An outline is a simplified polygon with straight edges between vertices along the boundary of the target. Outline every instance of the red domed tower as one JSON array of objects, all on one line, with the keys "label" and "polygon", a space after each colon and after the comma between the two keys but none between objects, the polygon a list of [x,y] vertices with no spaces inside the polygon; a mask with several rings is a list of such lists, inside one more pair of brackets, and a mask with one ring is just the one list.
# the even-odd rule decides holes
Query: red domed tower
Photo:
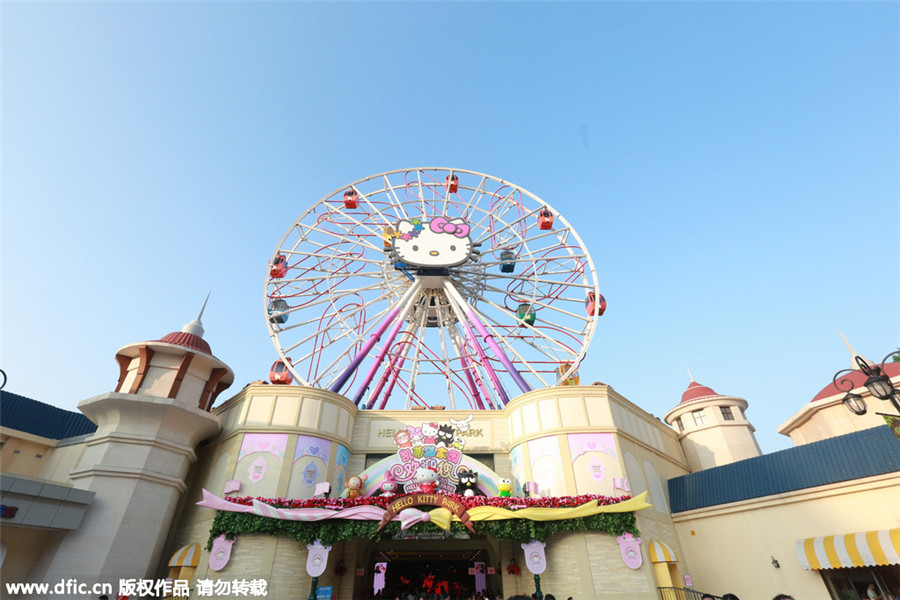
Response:
[{"label": "red domed tower", "polygon": [[677,430],[685,456],[692,470],[697,471],[758,456],[762,454],[754,435],[755,429],[744,415],[749,403],[743,398],[721,395],[691,379],[689,386],[683,394],[681,402],[664,416],[665,422]]},{"label": "red domed tower", "polygon": [[54,554],[31,571],[37,581],[61,581],[76,574],[85,581],[113,582],[123,578],[148,578],[154,572],[179,501],[184,491],[189,468],[197,458],[196,449],[199,443],[217,434],[221,428],[219,417],[209,411],[217,395],[231,384],[234,378],[232,370],[212,354],[198,317],[180,331],[171,333],[158,340],[127,345],[116,354],[121,373],[115,391],[82,401],[77,407],[98,426],[69,470],[69,480],[76,487],[93,493],[95,499],[80,527],[63,538]]},{"label": "red domed tower", "polygon": [[127,345],[118,351],[116,358],[120,368],[119,380],[115,392],[148,395],[174,399],[209,412],[218,395],[234,382],[234,373],[227,365],[212,354],[210,346],[203,338],[204,331],[200,320],[206,305],[205,301],[198,317],[184,326],[180,331],[172,332],[157,340]]}]

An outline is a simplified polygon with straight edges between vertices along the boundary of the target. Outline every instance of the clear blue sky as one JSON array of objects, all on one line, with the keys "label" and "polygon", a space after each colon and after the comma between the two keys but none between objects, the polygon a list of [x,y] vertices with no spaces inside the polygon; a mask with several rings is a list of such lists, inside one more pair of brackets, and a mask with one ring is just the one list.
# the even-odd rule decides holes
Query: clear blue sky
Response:
[{"label": "clear blue sky", "polygon": [[118,372],[113,355],[124,344],[162,337],[194,318],[208,290],[213,294],[203,320],[213,351],[237,373],[232,391],[266,374],[276,355],[265,329],[263,295],[266,261],[293,220],[316,200],[351,181],[389,169],[436,165],[476,170],[514,181],[561,210],[585,240],[609,304],[580,373],[586,381],[601,380],[659,417],[681,400],[690,367],[696,380],[722,393],[744,397],[764,451],[791,444],[774,431],[850,362],[836,328],[863,354],[877,360],[900,344],[900,99],[900,3],[616,3],[53,3],[5,1],[0,5],[2,56],[2,342],[0,365],[9,375],[8,390],[72,410],[80,400],[113,390]]}]

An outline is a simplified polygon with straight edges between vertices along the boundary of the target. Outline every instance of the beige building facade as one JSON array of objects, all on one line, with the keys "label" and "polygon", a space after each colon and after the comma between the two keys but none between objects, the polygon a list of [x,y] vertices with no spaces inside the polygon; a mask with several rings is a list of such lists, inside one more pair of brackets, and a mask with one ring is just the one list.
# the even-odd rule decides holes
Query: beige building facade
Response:
[{"label": "beige building facade", "polygon": [[[540,587],[558,598],[669,598],[675,589],[737,594],[742,600],[769,599],[781,591],[800,598],[866,598],[858,591],[871,580],[887,594],[900,584],[900,445],[880,419],[848,417],[835,392],[807,404],[780,429],[797,443],[797,448],[762,456],[747,416],[748,401],[692,383],[662,422],[605,385],[549,387],[515,396],[501,411],[361,410],[344,396],[321,389],[253,383],[212,409],[215,399],[234,379],[226,364],[211,354],[198,319],[160,340],[127,346],[116,354],[122,372],[114,391],[82,402],[80,425],[67,424],[77,416],[5,392],[2,431],[2,581],[53,583],[72,578],[87,583],[118,583],[120,579],[171,577],[191,581],[191,597],[200,598],[199,580],[265,580],[269,598],[292,599],[309,595],[312,580],[305,568],[309,550],[292,539],[259,534],[238,535],[225,568],[213,571],[207,546],[216,510],[196,505],[205,494],[272,499],[311,499],[327,485],[332,496],[344,493],[350,476],[365,476],[362,495],[375,494],[400,458],[404,438],[412,431],[427,436],[431,425],[450,425],[464,465],[478,473],[481,492],[497,496],[501,479],[510,479],[512,496],[645,495],[650,507],[637,511],[640,565],[628,564],[614,535],[588,532],[559,533],[547,540]],[[536,591],[521,545],[488,536],[406,534],[334,543],[317,584],[338,599],[372,598],[375,563],[388,562],[388,582],[420,576],[425,564],[487,565],[486,588],[507,597]],[[863,566],[842,566],[844,535],[870,532],[862,544]],[[12,592],[4,585],[2,598],[45,597]],[[54,431],[35,433],[37,421],[54,425]],[[78,592],[54,597],[93,598],[99,594]],[[900,371],[891,367],[890,374],[900,386]]]}]

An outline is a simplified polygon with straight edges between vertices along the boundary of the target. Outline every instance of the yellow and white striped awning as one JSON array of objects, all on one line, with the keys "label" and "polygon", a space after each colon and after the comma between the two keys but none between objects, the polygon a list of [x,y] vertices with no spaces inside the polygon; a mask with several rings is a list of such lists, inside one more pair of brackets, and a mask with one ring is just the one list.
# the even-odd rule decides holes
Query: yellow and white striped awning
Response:
[{"label": "yellow and white striped awning", "polygon": [[668,545],[666,543],[659,540],[651,540],[649,546],[649,555],[651,563],[673,563],[678,562],[678,557],[674,550]]},{"label": "yellow and white striped awning", "polygon": [[181,548],[173,554],[168,564],[169,567],[198,567],[201,553],[201,547],[199,543],[192,543]]},{"label": "yellow and white striped awning", "polygon": [[809,570],[871,566],[880,566],[892,564],[900,564],[900,529],[892,529],[801,539],[796,541],[795,552],[802,569]]}]

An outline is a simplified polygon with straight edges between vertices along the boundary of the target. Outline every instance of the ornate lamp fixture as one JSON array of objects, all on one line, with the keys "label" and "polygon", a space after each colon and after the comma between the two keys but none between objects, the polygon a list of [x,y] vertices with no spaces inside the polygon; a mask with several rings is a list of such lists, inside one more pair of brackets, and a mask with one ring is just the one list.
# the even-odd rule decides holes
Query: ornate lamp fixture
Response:
[{"label": "ornate lamp fixture", "polygon": [[866,380],[863,384],[872,396],[884,401],[890,401],[900,414],[900,390],[895,389],[890,379],[884,372],[883,366],[888,359],[898,352],[894,351],[885,356],[880,364],[869,364],[865,359],[858,355],[854,357],[859,369],[844,369],[836,373],[833,379],[834,387],[847,393],[842,401],[851,412],[857,415],[864,415],[867,411],[866,403],[861,396],[852,392],[856,386],[850,377],[840,377],[845,373],[861,372],[866,376]]}]

